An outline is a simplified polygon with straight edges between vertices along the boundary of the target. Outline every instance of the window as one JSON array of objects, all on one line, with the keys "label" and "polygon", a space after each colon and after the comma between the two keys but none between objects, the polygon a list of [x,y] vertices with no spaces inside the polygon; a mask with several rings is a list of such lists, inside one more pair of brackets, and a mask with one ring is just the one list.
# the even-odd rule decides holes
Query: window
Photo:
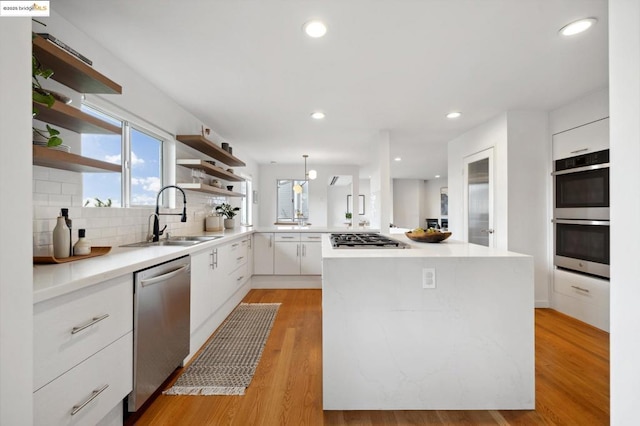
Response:
[{"label": "window", "polygon": [[241,221],[242,225],[251,227],[252,223],[253,195],[252,182],[250,178],[245,177],[245,181],[240,184],[241,192],[245,194],[245,197],[242,198],[240,215],[241,213]]},{"label": "window", "polygon": [[[282,179],[284,180],[277,180],[277,222],[282,222],[293,221],[302,219],[307,220],[309,216],[308,207],[308,182],[304,180]],[[301,193],[297,193],[293,190],[295,185],[300,185],[302,189]]]},{"label": "window", "polygon": [[98,207],[105,206],[124,207],[150,205],[155,205],[157,192],[161,189],[163,180],[163,153],[164,139],[151,132],[143,129],[136,124],[120,119],[87,105],[83,103],[82,110],[87,113],[117,126],[122,130],[121,135],[103,134],[83,134],[81,139],[83,156],[122,165],[122,173],[83,173],[83,195],[84,205]]}]

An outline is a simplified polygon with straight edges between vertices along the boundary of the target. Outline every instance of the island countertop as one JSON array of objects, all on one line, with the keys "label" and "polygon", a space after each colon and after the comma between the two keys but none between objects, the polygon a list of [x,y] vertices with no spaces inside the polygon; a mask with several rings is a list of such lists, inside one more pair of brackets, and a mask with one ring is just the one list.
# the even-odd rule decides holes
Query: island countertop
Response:
[{"label": "island countertop", "polygon": [[323,258],[409,258],[434,257],[479,258],[502,257],[521,257],[526,255],[514,252],[482,246],[452,239],[451,238],[439,243],[422,243],[413,241],[402,234],[390,233],[392,234],[381,234],[388,237],[409,244],[408,248],[400,249],[386,248],[382,249],[364,248],[345,248],[337,249],[332,247],[328,235],[323,237],[323,241],[322,254]]}]

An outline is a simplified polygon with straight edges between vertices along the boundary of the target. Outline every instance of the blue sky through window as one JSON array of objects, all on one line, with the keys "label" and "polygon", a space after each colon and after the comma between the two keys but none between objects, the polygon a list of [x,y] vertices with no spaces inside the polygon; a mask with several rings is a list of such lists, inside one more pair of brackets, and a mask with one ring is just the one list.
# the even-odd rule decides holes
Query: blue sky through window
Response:
[{"label": "blue sky through window", "polygon": [[[130,127],[131,160],[130,205],[155,205],[156,196],[162,184],[162,141],[136,128]],[[97,205],[96,198],[104,202],[110,199],[113,207],[122,207],[121,182],[121,173],[83,173],[83,204],[88,201],[88,207]],[[121,135],[105,134],[82,134],[82,155],[88,157],[116,164],[122,164],[122,144]],[[83,111],[122,128],[122,123],[96,110],[83,106]]]}]

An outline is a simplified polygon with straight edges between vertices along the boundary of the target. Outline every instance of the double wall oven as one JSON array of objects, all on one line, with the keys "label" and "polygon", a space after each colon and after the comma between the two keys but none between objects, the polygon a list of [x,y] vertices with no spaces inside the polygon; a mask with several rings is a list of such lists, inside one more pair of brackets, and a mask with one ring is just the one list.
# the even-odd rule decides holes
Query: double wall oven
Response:
[{"label": "double wall oven", "polygon": [[610,261],[609,168],[609,150],[602,150],[555,161],[554,175],[554,263],[556,267],[608,279],[610,275],[609,269]]}]

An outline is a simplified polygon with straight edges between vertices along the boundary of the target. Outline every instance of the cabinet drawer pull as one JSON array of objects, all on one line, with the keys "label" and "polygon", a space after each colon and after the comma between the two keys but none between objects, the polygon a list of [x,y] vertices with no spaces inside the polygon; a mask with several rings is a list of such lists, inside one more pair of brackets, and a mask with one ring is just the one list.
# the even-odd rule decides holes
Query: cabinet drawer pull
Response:
[{"label": "cabinet drawer pull", "polygon": [[241,277],[237,278],[237,281],[241,281],[244,277],[245,276],[239,276]]},{"label": "cabinet drawer pull", "polygon": [[572,154],[574,154],[582,152],[588,151],[588,148],[584,148],[576,150],[569,152]]},{"label": "cabinet drawer pull", "polygon": [[92,401],[99,395],[109,387],[109,386],[110,385],[106,384],[105,385],[98,389],[94,390],[87,400],[78,405],[73,406],[72,409],[71,414],[72,416],[76,414]]},{"label": "cabinet drawer pull", "polygon": [[83,325],[79,326],[73,327],[71,331],[71,334],[75,334],[99,322],[109,317],[109,314],[103,314],[105,315],[98,316],[91,319],[90,321]]},{"label": "cabinet drawer pull", "polygon": [[237,260],[238,261],[242,260],[243,258],[244,260],[244,256],[240,256],[242,257],[238,257]]},{"label": "cabinet drawer pull", "polygon": [[281,236],[282,239],[293,239],[296,237],[290,236]]},{"label": "cabinet drawer pull", "polygon": [[571,287],[579,291],[587,293],[591,292],[589,290],[589,289],[582,288],[574,285],[571,286]]},{"label": "cabinet drawer pull", "polygon": [[309,236],[306,238],[311,239],[319,239],[322,237],[318,236]]},{"label": "cabinet drawer pull", "polygon": [[234,245],[233,243],[231,247],[234,248],[238,247],[240,243],[235,243]]}]

